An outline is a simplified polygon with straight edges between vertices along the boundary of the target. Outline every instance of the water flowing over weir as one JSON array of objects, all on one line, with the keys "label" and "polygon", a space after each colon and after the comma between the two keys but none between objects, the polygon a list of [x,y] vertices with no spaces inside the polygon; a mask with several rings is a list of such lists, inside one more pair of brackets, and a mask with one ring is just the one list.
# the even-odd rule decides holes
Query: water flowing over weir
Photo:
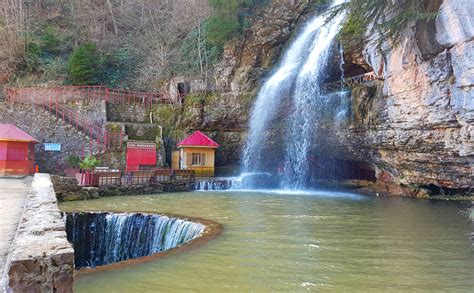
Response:
[{"label": "water flowing over weir", "polygon": [[[318,15],[307,23],[288,49],[276,70],[261,88],[251,113],[248,138],[244,149],[242,165],[242,174],[262,174],[268,170],[268,160],[279,161],[272,169],[278,169],[279,177],[277,184],[279,188],[297,190],[306,188],[310,177],[310,150],[318,143],[314,138],[314,131],[318,126],[322,117],[330,114],[334,118],[343,113],[346,106],[342,101],[334,108],[334,100],[343,101],[346,93],[330,95],[322,91],[322,85],[326,80],[326,70],[329,66],[334,39],[338,32],[345,17],[343,12],[328,21],[329,14]],[[280,159],[269,157],[265,150],[267,143],[270,139],[266,136],[275,125],[281,125],[281,136],[285,136],[281,146],[283,154]],[[261,187],[261,180],[248,179],[242,180],[241,189]],[[287,108],[290,111],[282,121],[278,115]],[[335,0],[330,7],[344,3],[346,0]]]},{"label": "water flowing over weir", "polygon": [[205,226],[199,223],[166,216],[136,213],[125,214],[103,213],[66,213],[66,227],[68,240],[73,243],[75,254],[75,263],[76,269],[87,267],[94,267],[146,256],[173,248],[181,245],[197,237],[203,233]]}]

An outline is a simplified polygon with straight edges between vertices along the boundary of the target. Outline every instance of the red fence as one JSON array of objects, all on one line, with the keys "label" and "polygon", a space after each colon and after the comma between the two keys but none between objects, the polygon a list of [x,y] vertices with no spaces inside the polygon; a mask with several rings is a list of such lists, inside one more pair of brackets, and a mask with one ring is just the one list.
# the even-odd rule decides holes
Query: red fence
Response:
[{"label": "red fence", "polygon": [[[67,95],[61,95],[60,92],[55,92],[47,89],[41,90],[29,88],[19,89],[12,89],[10,88],[6,90],[6,101],[12,103],[20,103],[28,105],[32,105],[49,112],[56,118],[56,122],[60,119],[74,127],[78,131],[80,131],[89,137],[88,146],[84,145],[81,156],[85,157],[86,147],[91,155],[93,151],[93,143],[97,144],[99,151],[114,150],[121,150],[124,134],[122,131],[107,131],[102,125],[98,125],[86,116],[77,112],[67,108],[63,103],[72,98]],[[89,100],[97,96],[99,92],[91,90],[87,91]],[[100,87],[96,89],[100,91]]]},{"label": "red fence", "polygon": [[110,103],[128,105],[132,105],[140,107],[151,107],[156,104],[169,104],[180,102],[184,96],[180,95],[174,98],[167,93],[153,93],[128,90],[121,90],[113,89],[103,86],[62,86],[54,88],[38,88],[34,87],[24,88],[6,88],[5,93],[6,101],[13,104],[18,103],[33,105],[48,111],[58,120],[59,118],[73,126],[77,130],[82,132],[89,137],[89,145],[83,147],[82,156],[84,156],[86,148],[90,149],[88,154],[92,154],[93,147],[93,143],[97,144],[100,150],[111,150],[122,149],[122,145],[124,134],[123,132],[111,132],[104,129],[103,125],[99,125],[87,117],[68,108],[65,104],[69,101],[83,100],[92,103],[99,103],[103,101]]},{"label": "red fence", "polygon": [[9,101],[14,103],[19,99],[28,99],[32,100],[51,99],[63,103],[69,100],[77,100],[100,101],[105,100],[106,102],[117,103],[127,105],[136,105],[146,107],[150,107],[156,104],[170,104],[178,102],[182,99],[182,95],[174,98],[169,94],[164,92],[155,93],[126,90],[111,89],[104,86],[60,86],[62,87],[50,88],[38,88],[34,87],[24,88],[6,88],[6,96]]},{"label": "red fence", "polygon": [[179,180],[194,180],[195,174],[193,170],[160,169],[155,170],[149,170],[133,171],[129,172],[117,170],[116,171],[90,170],[83,170],[82,172],[77,174],[76,179],[78,179],[80,185],[87,186],[92,186],[96,187],[101,186],[122,186],[145,185],[152,185],[161,182],[167,182]]}]

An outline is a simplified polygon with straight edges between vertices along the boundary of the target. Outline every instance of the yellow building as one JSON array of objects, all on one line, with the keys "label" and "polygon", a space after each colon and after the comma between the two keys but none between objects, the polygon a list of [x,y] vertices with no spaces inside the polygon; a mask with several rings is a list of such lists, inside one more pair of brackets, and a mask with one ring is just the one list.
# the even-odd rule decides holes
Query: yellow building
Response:
[{"label": "yellow building", "polygon": [[195,170],[196,176],[214,176],[215,160],[215,152],[219,145],[200,131],[195,131],[195,132],[183,140],[177,145],[179,151],[174,151],[172,155],[172,169],[180,169]]}]

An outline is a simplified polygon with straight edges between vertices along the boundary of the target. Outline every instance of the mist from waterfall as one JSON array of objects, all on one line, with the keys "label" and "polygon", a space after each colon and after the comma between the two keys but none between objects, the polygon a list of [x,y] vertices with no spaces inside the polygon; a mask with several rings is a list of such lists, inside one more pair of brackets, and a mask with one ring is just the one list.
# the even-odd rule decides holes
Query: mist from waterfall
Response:
[{"label": "mist from waterfall", "polygon": [[[278,160],[279,187],[283,189],[298,190],[305,189],[310,177],[309,161],[310,157],[310,150],[318,142],[314,140],[314,131],[318,126],[321,116],[321,111],[326,108],[331,97],[323,92],[321,86],[325,81],[326,73],[331,57],[331,47],[345,17],[344,12],[328,20],[329,14],[320,14],[309,21],[287,50],[281,62],[274,72],[261,88],[251,113],[248,138],[243,152],[242,169],[242,176],[249,174],[261,174],[266,172],[265,167],[269,159]],[[268,141],[268,134],[275,123],[282,123],[285,135],[282,148],[284,153],[283,158],[268,158],[265,153],[265,146]],[[257,188],[259,183],[252,180],[246,180],[241,188]],[[277,116],[282,107],[289,107],[287,116],[282,122]],[[344,0],[335,0],[330,7],[344,3]],[[342,109],[336,109],[335,113],[339,113]]]}]

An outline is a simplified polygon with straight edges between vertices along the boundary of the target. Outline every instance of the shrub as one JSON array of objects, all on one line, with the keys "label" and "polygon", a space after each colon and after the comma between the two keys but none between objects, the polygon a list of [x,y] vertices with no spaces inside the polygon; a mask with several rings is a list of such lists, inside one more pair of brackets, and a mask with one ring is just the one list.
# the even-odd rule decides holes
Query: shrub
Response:
[{"label": "shrub", "polygon": [[74,155],[71,155],[67,157],[67,161],[70,167],[73,168],[78,168],[80,165],[81,161],[79,157]]},{"label": "shrub", "polygon": [[116,50],[111,51],[104,54],[103,62],[102,66],[101,77],[99,80],[102,84],[115,88],[122,88],[127,87],[127,82],[126,84],[127,79],[134,71],[137,61],[135,53],[129,46],[125,46]]},{"label": "shrub", "polygon": [[85,43],[75,49],[71,56],[69,60],[68,67],[68,71],[71,82],[76,85],[86,85],[97,84],[99,80],[102,62],[102,57],[95,44],[93,43]]},{"label": "shrub", "polygon": [[59,52],[60,50],[61,41],[57,36],[56,30],[53,27],[49,26],[44,31],[40,38],[41,43],[42,51],[46,53],[55,54]]},{"label": "shrub", "polygon": [[92,156],[86,156],[79,164],[80,168],[84,170],[90,170],[95,168],[101,164],[101,163],[99,160]]},{"label": "shrub", "polygon": [[210,44],[216,46],[223,46],[225,42],[237,33],[240,28],[240,25],[238,21],[233,19],[230,19],[223,15],[214,15],[209,18],[206,23],[206,41]]}]

